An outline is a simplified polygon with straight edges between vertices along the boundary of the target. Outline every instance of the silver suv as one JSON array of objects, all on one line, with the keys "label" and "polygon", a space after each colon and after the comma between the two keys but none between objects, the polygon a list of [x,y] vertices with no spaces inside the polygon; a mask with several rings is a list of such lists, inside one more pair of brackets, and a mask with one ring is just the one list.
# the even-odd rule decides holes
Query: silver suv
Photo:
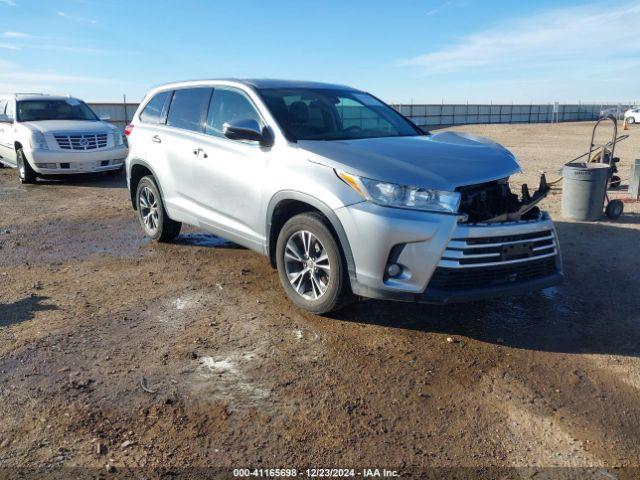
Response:
[{"label": "silver suv", "polygon": [[549,192],[543,176],[534,194],[525,185],[520,196],[510,192],[508,176],[521,171],[512,153],[488,139],[452,132],[426,133],[371,94],[344,86],[306,82],[270,80],[207,80],[176,83],[157,87],[147,95],[127,129],[130,151],[126,164],[131,200],[146,234],[157,241],[170,241],[179,234],[182,223],[194,225],[266,255],[277,270],[284,290],[295,304],[320,315],[336,309],[357,296],[392,300],[444,303],[523,293],[555,285],[563,279],[557,234],[549,216],[535,205]]}]

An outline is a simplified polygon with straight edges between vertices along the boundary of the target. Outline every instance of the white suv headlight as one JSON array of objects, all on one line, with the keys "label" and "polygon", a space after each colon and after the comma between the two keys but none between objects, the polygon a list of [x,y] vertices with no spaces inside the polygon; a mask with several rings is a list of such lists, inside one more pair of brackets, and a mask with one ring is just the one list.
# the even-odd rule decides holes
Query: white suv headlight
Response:
[{"label": "white suv headlight", "polygon": [[31,134],[31,148],[39,150],[48,150],[48,146],[45,137],[43,133],[39,131],[33,131]]},{"label": "white suv headlight", "polygon": [[448,213],[457,213],[460,201],[460,194],[456,192],[451,192],[412,186],[401,185],[364,178],[342,172],[336,172],[339,177],[366,199],[380,205],[399,208]]}]

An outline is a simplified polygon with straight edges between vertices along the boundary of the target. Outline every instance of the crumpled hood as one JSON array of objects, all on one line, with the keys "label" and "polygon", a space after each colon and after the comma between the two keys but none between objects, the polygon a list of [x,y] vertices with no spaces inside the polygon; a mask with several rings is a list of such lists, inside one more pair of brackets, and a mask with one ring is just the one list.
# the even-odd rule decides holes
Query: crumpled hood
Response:
[{"label": "crumpled hood", "polygon": [[101,121],[71,120],[45,120],[41,121],[24,122],[20,124],[34,131],[39,131],[45,134],[54,132],[56,133],[60,132],[77,133],[99,133],[110,132],[116,128]]},{"label": "crumpled hood", "polygon": [[381,138],[335,141],[318,141],[302,140],[298,143],[301,148],[312,154],[308,159],[358,176],[400,184],[453,191],[456,187],[481,183],[507,177],[521,170],[513,154],[500,145],[488,139],[472,135],[447,131],[426,136]]}]

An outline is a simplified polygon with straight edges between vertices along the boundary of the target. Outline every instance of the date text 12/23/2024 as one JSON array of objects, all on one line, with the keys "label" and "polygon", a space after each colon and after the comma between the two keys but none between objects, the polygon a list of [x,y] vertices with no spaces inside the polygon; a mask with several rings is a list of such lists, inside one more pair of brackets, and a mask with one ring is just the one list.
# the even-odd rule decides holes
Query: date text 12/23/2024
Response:
[{"label": "date text 12/23/2024", "polygon": [[352,469],[329,468],[331,469],[315,468],[305,469],[301,470],[297,469],[260,469],[241,468],[233,470],[233,477],[251,477],[274,478],[298,477],[317,478],[354,478],[358,477],[365,478],[388,478],[399,477],[398,471],[394,470],[380,469],[376,468]]}]

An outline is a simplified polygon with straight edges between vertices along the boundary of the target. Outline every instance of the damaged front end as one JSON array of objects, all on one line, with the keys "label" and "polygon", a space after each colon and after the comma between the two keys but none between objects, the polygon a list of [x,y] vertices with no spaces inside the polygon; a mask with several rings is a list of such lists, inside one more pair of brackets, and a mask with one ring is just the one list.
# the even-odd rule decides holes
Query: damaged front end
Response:
[{"label": "damaged front end", "polygon": [[492,223],[523,220],[534,220],[539,218],[540,210],[536,205],[547,196],[551,189],[547,182],[544,174],[542,174],[537,190],[531,195],[527,184],[522,185],[520,196],[512,192],[509,183],[509,179],[505,178],[486,183],[461,187],[457,189],[461,195],[459,212],[467,217],[465,223]]}]

